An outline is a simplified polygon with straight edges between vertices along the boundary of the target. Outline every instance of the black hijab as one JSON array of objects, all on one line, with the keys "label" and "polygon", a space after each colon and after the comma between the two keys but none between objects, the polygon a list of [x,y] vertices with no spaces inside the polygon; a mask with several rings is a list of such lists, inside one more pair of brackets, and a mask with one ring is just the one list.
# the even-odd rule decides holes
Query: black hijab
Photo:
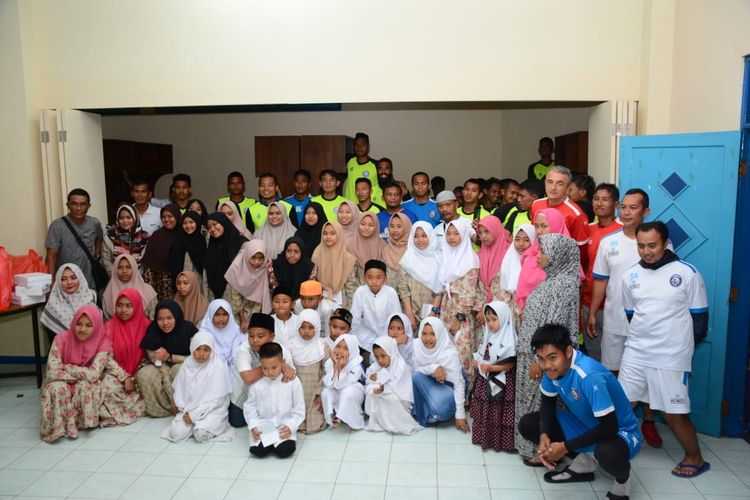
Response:
[{"label": "black hijab", "polygon": [[[184,319],[183,313],[179,305],[173,299],[166,299],[159,302],[156,306],[154,314],[154,319],[148,327],[139,347],[153,351],[163,348],[171,354],[186,356],[190,355],[190,342],[197,329],[194,324]],[[173,330],[168,333],[164,332],[159,326],[157,320],[160,309],[168,309],[173,315],[175,319],[175,325]]]},{"label": "black hijab", "polygon": [[[273,269],[277,284],[287,286],[291,291],[293,301],[298,298],[301,283],[308,280],[313,269],[314,265],[308,256],[304,255],[304,243],[302,239],[295,236],[285,240],[284,248],[272,262]],[[296,264],[289,263],[286,257],[286,250],[292,244],[296,244],[302,252],[300,259]]]},{"label": "black hijab", "polygon": [[223,235],[217,239],[210,236],[205,261],[205,268],[207,275],[208,286],[213,293],[215,298],[222,298],[227,285],[224,275],[239,252],[243,244],[247,242],[246,238],[242,236],[232,222],[223,213],[215,212],[208,216],[207,220],[212,220],[219,223],[223,227],[224,231]]},{"label": "black hijab", "polygon": [[310,202],[305,208],[305,214],[310,208],[314,209],[318,217],[318,221],[314,226],[310,226],[303,217],[295,236],[303,241],[302,253],[306,258],[310,259],[315,249],[321,242],[322,231],[323,225],[328,221],[322,205],[316,202]]},{"label": "black hijab", "polygon": [[191,234],[186,233],[180,223],[180,229],[177,240],[173,245],[170,252],[170,272],[174,280],[184,269],[185,254],[189,254],[191,260],[196,270],[198,275],[202,275],[205,265],[205,261],[207,249],[207,244],[202,232],[203,221],[197,212],[188,210],[182,217],[183,222],[187,217],[196,223],[196,230]]},{"label": "black hijab", "polygon": [[188,208],[195,202],[197,202],[201,208],[202,214],[198,214],[200,221],[200,225],[205,228],[207,225],[207,220],[208,214],[206,206],[202,200],[198,199],[190,199],[188,203]]},{"label": "black hijab", "polygon": [[144,267],[157,272],[168,273],[171,271],[170,251],[180,232],[180,223],[181,217],[179,207],[175,204],[168,204],[162,208],[160,213],[170,212],[176,220],[176,224],[174,228],[170,230],[165,227],[161,227],[151,235],[144,251],[144,255],[141,262]]}]

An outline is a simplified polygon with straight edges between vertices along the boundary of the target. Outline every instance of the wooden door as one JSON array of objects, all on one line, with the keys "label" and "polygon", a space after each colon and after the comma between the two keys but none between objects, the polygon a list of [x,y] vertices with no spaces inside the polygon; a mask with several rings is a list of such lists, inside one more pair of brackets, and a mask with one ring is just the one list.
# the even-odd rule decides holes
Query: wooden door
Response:
[{"label": "wooden door", "polygon": [[323,135],[317,135],[313,136],[300,136],[300,163],[302,167],[310,171],[313,178],[311,190],[314,195],[318,194],[318,185],[317,181],[320,171],[327,169],[332,169],[338,172],[344,171],[346,163],[347,154],[351,154],[353,150],[353,139],[347,136]]},{"label": "wooden door", "polygon": [[287,196],[293,193],[293,173],[300,168],[300,136],[255,136],[255,178],[265,173],[273,173],[277,177],[279,187],[283,196]]},{"label": "wooden door", "polygon": [[173,173],[173,158],[172,145],[110,139],[105,139],[103,143],[105,182],[108,202],[107,207],[109,221],[114,221],[115,211],[122,202],[131,203],[130,190],[123,174],[126,172],[130,180],[141,177],[148,181],[152,189],[159,178],[163,175]]}]

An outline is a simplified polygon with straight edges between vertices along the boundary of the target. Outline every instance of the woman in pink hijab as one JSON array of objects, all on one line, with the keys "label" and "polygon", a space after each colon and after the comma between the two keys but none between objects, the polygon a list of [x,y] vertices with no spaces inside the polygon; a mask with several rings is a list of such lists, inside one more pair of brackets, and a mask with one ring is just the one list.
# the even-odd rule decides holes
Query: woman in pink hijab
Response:
[{"label": "woman in pink hijab", "polygon": [[521,269],[516,290],[515,301],[517,307],[519,311],[523,311],[527,297],[539,283],[543,281],[546,275],[545,271],[537,265],[537,256],[539,252],[539,235],[557,233],[570,237],[570,234],[566,225],[564,217],[559,211],[553,208],[547,208],[538,212],[533,222],[535,226],[537,238],[536,242],[528,249],[524,253],[521,258]]},{"label": "woman in pink hijab", "polygon": [[47,375],[41,390],[42,421],[40,434],[43,441],[52,442],[64,436],[76,439],[79,429],[99,427],[99,413],[101,402],[101,382],[104,377],[105,368],[112,354],[112,345],[105,334],[102,316],[98,308],[93,305],[84,305],[75,313],[68,330],[56,335],[48,357],[47,368]]}]

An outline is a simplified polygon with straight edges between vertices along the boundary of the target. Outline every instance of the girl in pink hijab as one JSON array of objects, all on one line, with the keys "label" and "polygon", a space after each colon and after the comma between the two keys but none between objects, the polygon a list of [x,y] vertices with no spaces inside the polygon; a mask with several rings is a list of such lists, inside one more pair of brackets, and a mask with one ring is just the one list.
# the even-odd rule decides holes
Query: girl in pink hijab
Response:
[{"label": "girl in pink hijab", "polygon": [[99,411],[101,403],[101,384],[105,368],[112,354],[112,344],[105,334],[101,311],[94,305],[84,305],[77,310],[67,331],[62,332],[55,337],[48,357],[47,368],[47,375],[41,390],[42,421],[40,434],[44,441],[53,442],[62,437],[77,438],[79,429],[99,427]]},{"label": "girl in pink hijab", "polygon": [[504,227],[498,217],[487,216],[478,223],[477,233],[482,245],[478,253],[480,263],[479,272],[480,283],[482,284],[487,304],[495,300],[499,300],[509,303],[511,296],[500,288],[500,269],[505,255],[512,243],[510,235]]}]

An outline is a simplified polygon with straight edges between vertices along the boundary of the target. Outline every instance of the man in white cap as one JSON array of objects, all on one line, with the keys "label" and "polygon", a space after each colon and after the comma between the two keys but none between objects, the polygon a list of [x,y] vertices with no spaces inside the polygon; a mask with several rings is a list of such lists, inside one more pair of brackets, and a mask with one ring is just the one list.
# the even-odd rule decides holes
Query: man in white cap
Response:
[{"label": "man in white cap", "polygon": [[435,228],[434,233],[438,243],[438,248],[442,245],[447,225],[451,222],[459,218],[458,211],[457,213],[458,205],[457,199],[453,191],[445,190],[436,195],[436,201],[438,209],[442,218]]}]

